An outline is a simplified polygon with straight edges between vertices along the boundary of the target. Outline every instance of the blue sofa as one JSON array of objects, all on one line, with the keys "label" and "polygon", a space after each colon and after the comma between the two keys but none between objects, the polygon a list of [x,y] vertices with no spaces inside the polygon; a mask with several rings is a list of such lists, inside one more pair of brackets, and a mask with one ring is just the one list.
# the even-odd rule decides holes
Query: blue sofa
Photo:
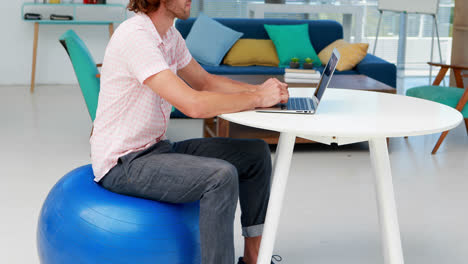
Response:
[{"label": "blue sofa", "polygon": [[[321,50],[334,41],[343,38],[343,28],[338,22],[330,20],[303,20],[281,19],[255,19],[233,18],[216,18],[215,20],[232,29],[244,33],[242,38],[265,39],[270,39],[263,25],[266,24],[287,25],[296,24],[309,24],[309,34],[312,45],[318,54]],[[396,66],[384,60],[370,54],[367,55],[353,70],[340,72],[337,71],[336,74],[361,74],[366,75],[390,86],[396,87]],[[202,65],[207,71],[213,74],[224,74],[228,75],[247,74],[256,74],[279,75],[284,74],[284,68],[261,66],[250,66],[244,67],[223,65],[217,66],[210,66]],[[177,20],[175,26],[184,38],[186,38],[196,18],[190,18],[186,20]],[[317,68],[320,72],[323,67]]]},{"label": "blue sofa", "polygon": [[[257,19],[235,18],[215,18],[215,20],[232,29],[244,33],[242,38],[259,39],[270,39],[264,27],[264,24],[284,25],[299,24],[309,24],[309,34],[312,45],[318,54],[324,48],[334,41],[343,38],[343,30],[342,25],[335,21],[329,20],[303,20],[281,19]],[[335,74],[363,74],[390,86],[396,87],[396,67],[395,65],[373,55],[369,54],[353,69],[348,71],[336,71]],[[284,68],[263,66],[231,66],[222,64],[219,66],[212,66],[202,65],[203,68],[210,73],[220,75],[284,75]],[[190,18],[186,20],[177,20],[175,26],[185,40],[192,26],[196,18]],[[180,117],[180,112],[176,111],[171,116],[176,117]],[[321,72],[323,70],[323,66],[315,68]]]}]

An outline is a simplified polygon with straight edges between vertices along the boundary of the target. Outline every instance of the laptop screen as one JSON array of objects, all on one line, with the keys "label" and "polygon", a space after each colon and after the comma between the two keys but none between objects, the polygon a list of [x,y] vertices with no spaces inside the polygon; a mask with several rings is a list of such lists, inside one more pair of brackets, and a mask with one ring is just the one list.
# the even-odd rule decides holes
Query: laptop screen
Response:
[{"label": "laptop screen", "polygon": [[325,90],[328,85],[337,65],[339,59],[339,55],[338,50],[334,49],[330,58],[322,74],[322,77],[314,94],[314,99],[317,100],[317,106],[320,101],[323,95]]}]

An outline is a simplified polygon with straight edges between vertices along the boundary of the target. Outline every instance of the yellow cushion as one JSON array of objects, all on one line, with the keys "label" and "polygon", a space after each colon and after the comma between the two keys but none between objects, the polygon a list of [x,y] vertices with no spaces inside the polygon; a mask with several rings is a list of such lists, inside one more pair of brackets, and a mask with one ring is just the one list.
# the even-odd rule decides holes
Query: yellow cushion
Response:
[{"label": "yellow cushion", "polygon": [[336,48],[341,55],[340,60],[337,66],[337,70],[342,71],[350,70],[354,68],[367,54],[369,43],[355,43],[351,44],[347,42],[342,39],[339,39],[330,44],[319,53],[318,55],[321,61],[326,64],[331,56],[333,49]]},{"label": "yellow cushion", "polygon": [[223,63],[228,65],[235,66],[249,66],[253,65],[270,66],[279,66],[279,61],[274,44],[271,40],[253,39],[239,39],[233,46],[227,54],[224,59]]}]

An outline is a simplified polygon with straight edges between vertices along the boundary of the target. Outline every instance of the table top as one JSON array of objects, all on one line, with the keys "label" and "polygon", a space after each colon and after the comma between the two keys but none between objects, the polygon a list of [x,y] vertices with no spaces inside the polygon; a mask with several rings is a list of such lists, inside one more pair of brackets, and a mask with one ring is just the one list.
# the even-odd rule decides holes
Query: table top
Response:
[{"label": "table top", "polygon": [[[396,94],[396,89],[388,85],[365,75],[351,75],[340,74],[334,75],[330,82],[329,87],[338,87],[342,88],[351,89],[371,91],[375,91]],[[318,80],[316,84],[294,83],[288,83],[289,88],[298,87],[316,87],[318,83]],[[281,76],[280,80],[284,82],[284,78],[285,77]]]},{"label": "table top", "polygon": [[[320,136],[353,137],[367,138],[412,136],[436,133],[452,129],[460,124],[463,118],[460,112],[450,107],[422,99],[398,95],[377,92],[343,89],[327,89],[321,101],[316,114],[311,115],[301,114],[262,113],[251,111],[220,115],[220,117],[234,123],[275,131],[293,133],[297,135]],[[290,96],[306,96],[313,93],[314,88],[290,88]]]}]

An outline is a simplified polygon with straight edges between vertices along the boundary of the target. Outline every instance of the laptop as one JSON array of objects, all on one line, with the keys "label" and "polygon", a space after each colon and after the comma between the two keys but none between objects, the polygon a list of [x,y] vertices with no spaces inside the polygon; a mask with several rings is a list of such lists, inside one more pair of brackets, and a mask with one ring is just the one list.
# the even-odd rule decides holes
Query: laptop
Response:
[{"label": "laptop", "polygon": [[290,97],[286,104],[279,104],[272,107],[264,108],[260,108],[256,109],[256,112],[273,113],[286,113],[309,114],[313,114],[316,112],[317,108],[326,88],[327,88],[333,75],[337,65],[340,58],[339,52],[335,48],[323,72],[317,87],[314,93],[311,97]]}]

